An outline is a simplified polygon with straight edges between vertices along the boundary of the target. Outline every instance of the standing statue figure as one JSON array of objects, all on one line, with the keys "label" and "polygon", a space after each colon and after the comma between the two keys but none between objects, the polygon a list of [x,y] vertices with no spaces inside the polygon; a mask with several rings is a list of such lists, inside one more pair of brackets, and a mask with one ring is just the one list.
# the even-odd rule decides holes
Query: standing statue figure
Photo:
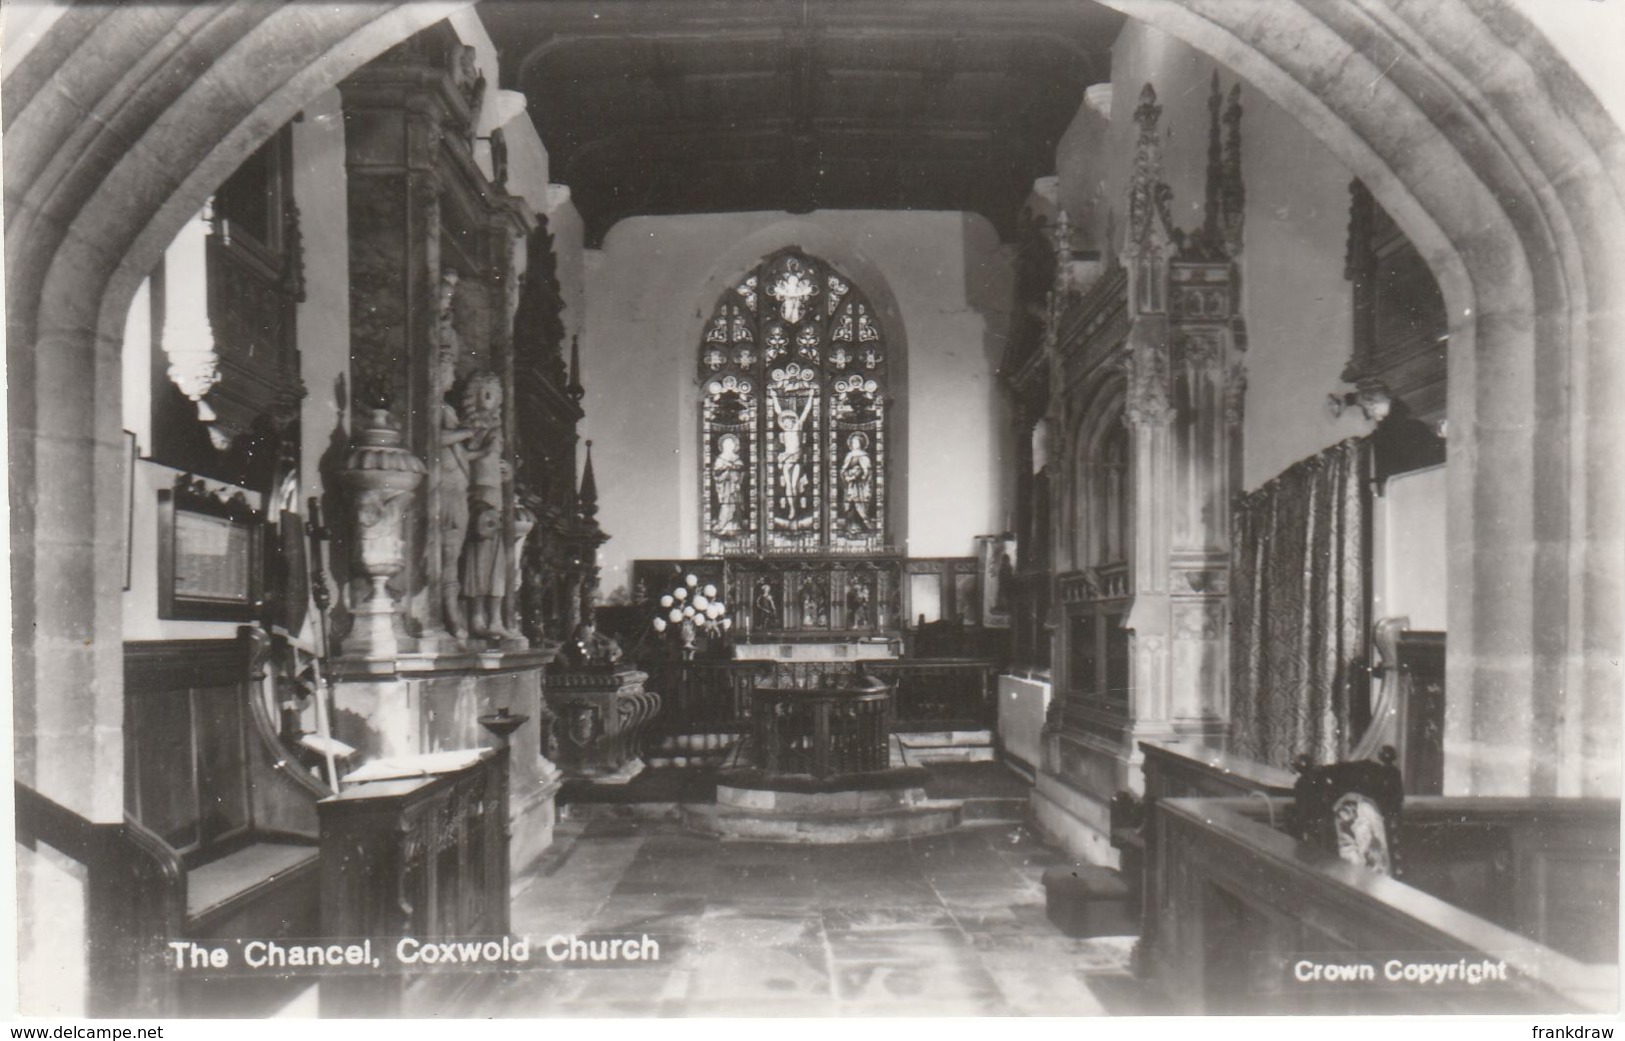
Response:
[{"label": "standing statue figure", "polygon": [[870,528],[871,505],[873,498],[873,461],[867,450],[868,436],[862,431],[851,433],[847,441],[848,451],[841,465],[841,475],[846,505],[846,521],[849,532],[856,533],[867,532]]},{"label": "standing statue figure", "polygon": [[469,375],[464,391],[462,419],[471,434],[467,448],[469,464],[468,531],[460,561],[460,579],[471,632],[476,636],[500,638],[509,635],[503,624],[503,603],[509,582],[508,549],[502,534],[503,487],[507,475],[502,428],[503,387],[497,374],[482,370]]},{"label": "standing statue figure", "polygon": [[742,500],[741,495],[744,471],[744,463],[740,455],[740,442],[737,436],[731,433],[722,435],[718,442],[718,454],[712,464],[713,482],[717,499],[715,534],[725,536],[737,534],[742,526],[738,514]]},{"label": "standing statue figure", "polygon": [[758,580],[755,598],[753,602],[752,625],[754,630],[778,630],[781,626],[781,616],[771,582],[765,577]]},{"label": "standing statue figure", "polygon": [[781,449],[778,462],[781,493],[778,497],[780,516],[792,525],[800,518],[803,509],[808,506],[804,494],[809,482],[803,467],[802,433],[810,416],[815,400],[812,394],[807,394],[798,414],[793,404],[786,408],[776,391],[769,391],[769,398],[780,432]]},{"label": "standing statue figure", "polygon": [[438,353],[438,388],[441,392],[439,443],[440,447],[439,498],[441,547],[440,596],[445,628],[459,639],[468,637],[468,628],[463,608],[459,570],[469,518],[469,499],[470,463],[467,444],[476,432],[464,426],[457,409],[446,398],[455,383],[456,347],[443,344]]},{"label": "standing statue figure", "polygon": [[526,541],[538,522],[534,512],[525,504],[521,495],[516,495],[510,557],[509,586],[512,595],[507,598],[504,625],[510,636],[524,635],[524,606],[522,602],[527,578],[524,566]]},{"label": "standing statue figure", "polygon": [[440,348],[452,350],[454,356],[460,352],[461,344],[459,335],[455,327],[455,300],[460,279],[456,269],[447,268],[443,271],[437,289],[436,314],[436,342]]}]

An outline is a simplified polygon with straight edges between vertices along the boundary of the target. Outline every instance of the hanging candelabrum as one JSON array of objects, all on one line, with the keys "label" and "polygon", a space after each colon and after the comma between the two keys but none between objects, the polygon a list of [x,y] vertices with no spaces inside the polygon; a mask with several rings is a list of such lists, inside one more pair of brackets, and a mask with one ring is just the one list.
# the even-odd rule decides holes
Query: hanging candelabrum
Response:
[{"label": "hanging candelabrum", "polygon": [[697,575],[689,574],[671,592],[661,596],[658,611],[651,623],[657,633],[678,640],[683,660],[692,660],[696,650],[696,641],[701,632],[715,639],[732,628],[732,621],[715,585],[707,584],[701,587]]},{"label": "hanging candelabrum", "polygon": [[372,584],[366,601],[354,611],[354,628],[345,642],[345,655],[369,661],[394,661],[399,651],[395,627],[395,607],[387,582],[403,569],[405,548],[403,517],[416,489],[425,480],[425,463],[402,445],[402,432],[386,408],[370,408],[353,439],[338,480],[348,494],[356,536],[359,571]]}]

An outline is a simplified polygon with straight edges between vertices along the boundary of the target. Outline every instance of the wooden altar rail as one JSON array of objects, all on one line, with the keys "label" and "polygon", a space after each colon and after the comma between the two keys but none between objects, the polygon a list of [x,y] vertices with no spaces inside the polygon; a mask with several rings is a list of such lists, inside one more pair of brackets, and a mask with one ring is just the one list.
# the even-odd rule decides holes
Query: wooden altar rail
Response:
[{"label": "wooden altar rail", "polygon": [[662,734],[744,731],[751,714],[751,691],[758,685],[815,689],[834,683],[846,684],[863,670],[895,688],[895,724],[906,729],[966,729],[993,728],[996,714],[995,689],[997,666],[992,660],[933,659],[903,659],[857,662],[825,662],[693,661],[652,665],[648,688],[661,694],[664,706],[652,729]]},{"label": "wooden altar rail", "polygon": [[[1175,1009],[1191,1013],[1507,1013],[1605,1011],[1617,1006],[1617,966],[1584,963],[1409,885],[1350,864],[1277,830],[1290,810],[1291,800],[1268,798],[1162,799],[1150,807],[1146,897],[1139,970],[1152,979]],[[1401,841],[1430,822],[1456,820],[1458,827],[1473,823],[1476,815],[1535,827],[1558,816],[1611,835],[1617,873],[1618,803],[1552,800],[1408,799]],[[1388,977],[1408,965],[1505,965],[1505,980],[1491,976],[1479,983],[1416,984]],[[1317,966],[1369,966],[1370,979],[1332,984],[1302,978]],[[1516,889],[1545,890],[1551,879],[1515,879]]]}]

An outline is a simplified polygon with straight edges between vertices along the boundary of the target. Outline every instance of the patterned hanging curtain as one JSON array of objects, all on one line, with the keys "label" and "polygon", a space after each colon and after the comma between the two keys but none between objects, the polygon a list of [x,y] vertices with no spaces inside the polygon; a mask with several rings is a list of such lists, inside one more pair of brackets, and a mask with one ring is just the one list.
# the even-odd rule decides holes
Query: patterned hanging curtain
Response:
[{"label": "patterned hanging curtain", "polygon": [[1345,758],[1350,742],[1350,707],[1367,629],[1362,488],[1368,473],[1368,443],[1355,437],[1301,461],[1238,502],[1233,518],[1233,601],[1231,715],[1231,751],[1279,767],[1288,767],[1297,754],[1306,753],[1322,764]]}]

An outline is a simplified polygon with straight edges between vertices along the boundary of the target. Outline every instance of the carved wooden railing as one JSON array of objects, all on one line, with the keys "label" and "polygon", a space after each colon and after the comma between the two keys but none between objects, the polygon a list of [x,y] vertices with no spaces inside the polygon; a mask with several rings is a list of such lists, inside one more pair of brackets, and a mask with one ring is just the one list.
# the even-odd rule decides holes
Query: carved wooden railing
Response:
[{"label": "carved wooden railing", "polygon": [[752,753],[757,767],[769,775],[806,775],[822,781],[837,776],[886,770],[889,762],[891,691],[882,684],[821,689],[758,687],[752,693]]},{"label": "carved wooden railing", "polygon": [[864,671],[896,689],[894,718],[898,726],[913,729],[990,728],[994,725],[996,666],[991,660],[929,659],[903,659],[856,662],[761,662],[757,661],[671,662],[651,666],[648,687],[662,694],[664,708],[653,726],[661,734],[743,732],[751,715],[751,693],[757,685],[805,689],[819,688],[831,684],[848,685]]},{"label": "carved wooden railing", "polygon": [[[1560,799],[1497,800],[1408,798],[1398,846],[1410,864],[1399,878],[1383,876],[1283,833],[1291,799],[1263,798],[1160,799],[1149,809],[1146,913],[1138,964],[1176,1010],[1194,1013],[1447,1013],[1601,1011],[1617,1007],[1617,968],[1595,956],[1617,960],[1617,939],[1584,962],[1541,943],[1560,923],[1515,922],[1517,933],[1400,879],[1417,876],[1426,854],[1416,846],[1417,829],[1438,826],[1472,830],[1494,822],[1537,838],[1532,850],[1551,840],[1549,822],[1560,819],[1569,838],[1556,860],[1584,847],[1602,879],[1617,871],[1619,803]],[[1537,904],[1552,898],[1555,881],[1543,866],[1530,863],[1524,877],[1506,879],[1494,898],[1500,905]],[[1480,982],[1422,986],[1403,978],[1405,964],[1493,966]],[[1370,977],[1329,987],[1305,976],[1317,964],[1370,965]],[[1438,877],[1466,877],[1446,865]],[[1597,934],[1618,929],[1605,919]],[[1467,851],[1452,840],[1457,857]]]}]

